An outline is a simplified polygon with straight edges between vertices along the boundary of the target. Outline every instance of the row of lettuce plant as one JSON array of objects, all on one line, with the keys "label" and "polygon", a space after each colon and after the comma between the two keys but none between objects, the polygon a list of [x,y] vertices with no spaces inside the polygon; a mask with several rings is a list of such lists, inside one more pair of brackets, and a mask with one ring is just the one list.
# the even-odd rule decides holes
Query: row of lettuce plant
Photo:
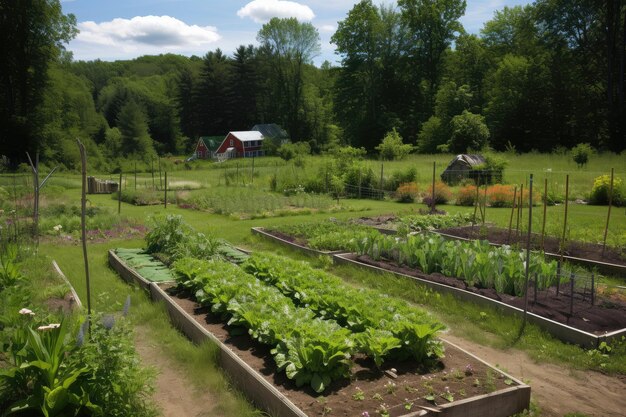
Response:
[{"label": "row of lettuce plant", "polygon": [[320,318],[331,319],[354,332],[358,350],[368,355],[379,366],[387,359],[391,358],[401,360],[412,359],[421,364],[443,356],[443,345],[435,336],[445,327],[424,311],[408,305],[405,301],[399,300],[369,289],[358,289],[347,287],[341,279],[323,271],[312,268],[308,263],[263,253],[253,255],[241,265],[243,269],[263,281],[277,288],[282,293],[292,299],[296,305],[306,307],[314,312]]},{"label": "row of lettuce plant", "polygon": [[201,305],[210,307],[213,313],[223,315],[229,325],[247,329],[249,335],[261,343],[272,347],[271,351],[279,372],[284,370],[288,378],[294,380],[297,386],[309,385],[317,392],[323,392],[333,380],[348,377],[351,364],[350,358],[354,348],[354,342],[352,334],[349,330],[338,325],[335,321],[317,318],[310,309],[296,307],[293,302],[274,287],[268,286],[233,264],[218,260],[200,260],[192,258],[182,258],[173,264],[179,287],[194,294]]},{"label": "row of lettuce plant", "polygon": [[[439,273],[447,276],[460,278],[469,286],[478,286],[482,288],[494,288],[499,293],[520,296],[524,295],[525,285],[525,273],[526,251],[512,250],[509,246],[493,247],[488,242],[476,240],[470,242],[452,241],[435,234],[420,234],[410,235],[403,239],[373,233],[365,237],[355,237],[347,247],[359,255],[366,255],[375,260],[387,259],[412,268],[418,268],[426,274]],[[538,289],[546,289],[557,282],[557,261],[547,261],[542,254],[531,253],[529,268],[530,276],[537,276]]]},{"label": "row of lettuce plant", "polygon": [[471,224],[474,219],[474,215],[470,213],[457,213],[453,215],[426,215],[418,214],[408,215],[400,217],[397,229],[399,234],[404,235],[411,232],[419,232],[462,226]]}]

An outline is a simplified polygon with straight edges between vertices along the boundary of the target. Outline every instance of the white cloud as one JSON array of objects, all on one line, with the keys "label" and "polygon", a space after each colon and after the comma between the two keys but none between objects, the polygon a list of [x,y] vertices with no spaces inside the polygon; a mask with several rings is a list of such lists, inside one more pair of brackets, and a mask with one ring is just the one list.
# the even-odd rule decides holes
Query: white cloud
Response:
[{"label": "white cloud", "polygon": [[296,2],[280,0],[253,0],[237,11],[237,15],[242,18],[248,17],[258,23],[267,23],[272,17],[285,18],[294,17],[302,21],[310,21],[316,16],[311,8],[307,6]]},{"label": "white cloud", "polygon": [[195,25],[189,25],[175,18],[168,16],[137,16],[130,19],[116,18],[111,21],[99,23],[88,21],[77,24],[80,31],[75,40],[83,44],[107,46],[127,52],[149,48],[157,48],[162,52],[187,50],[205,47],[222,39],[215,27],[209,26],[202,27]]},{"label": "white cloud", "polygon": [[318,26],[318,30],[322,33],[334,33],[337,29],[336,25],[329,24],[326,24]]}]

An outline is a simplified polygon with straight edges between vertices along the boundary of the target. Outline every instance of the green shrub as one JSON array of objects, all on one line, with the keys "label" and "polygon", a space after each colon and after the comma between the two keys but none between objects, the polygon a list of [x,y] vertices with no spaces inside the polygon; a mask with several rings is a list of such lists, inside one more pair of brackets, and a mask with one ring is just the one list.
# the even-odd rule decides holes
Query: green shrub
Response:
[{"label": "green shrub", "polygon": [[384,184],[384,189],[390,191],[396,191],[401,184],[406,183],[416,182],[417,176],[417,171],[415,167],[411,167],[403,171],[396,171],[392,173],[391,178],[387,180]]},{"label": "green shrub", "polygon": [[573,160],[575,161],[579,168],[587,164],[590,156],[594,151],[592,147],[587,143],[581,143],[573,147],[571,151]]},{"label": "green shrub", "polygon": [[415,201],[415,199],[418,195],[418,188],[415,182],[405,183],[400,185],[396,191],[395,196],[396,200],[401,203],[411,203]]},{"label": "green shrub", "polygon": [[[608,205],[610,192],[610,175],[603,175],[595,178],[589,200],[590,204],[601,205]],[[622,180],[618,177],[614,177],[613,191],[612,204],[616,206],[621,206],[626,204],[626,193],[624,192]]]},{"label": "green shrub", "polygon": [[386,160],[397,160],[405,158],[413,149],[413,146],[409,144],[404,144],[402,138],[395,128],[386,134],[382,142],[375,149],[380,152],[381,159]]}]

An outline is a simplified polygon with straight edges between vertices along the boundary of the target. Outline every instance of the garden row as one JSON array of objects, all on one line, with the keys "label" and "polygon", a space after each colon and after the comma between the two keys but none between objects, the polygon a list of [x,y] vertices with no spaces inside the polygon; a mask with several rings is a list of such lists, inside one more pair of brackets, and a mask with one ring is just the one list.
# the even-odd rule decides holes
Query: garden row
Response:
[{"label": "garden row", "polygon": [[[278,227],[272,230],[287,234],[293,234],[306,240],[310,247],[322,250],[344,250],[354,252],[361,256],[366,255],[377,262],[383,258],[411,268],[418,268],[426,274],[437,273],[461,279],[469,286],[478,286],[482,288],[494,288],[498,293],[520,296],[525,294],[525,273],[526,251],[513,251],[509,246],[493,247],[486,241],[475,241],[465,242],[448,240],[436,234],[410,234],[403,238],[381,234],[370,228],[332,222],[316,224]],[[539,288],[544,289],[554,285],[558,279],[556,261],[548,261],[540,254],[530,253],[529,274],[536,275]]]}]

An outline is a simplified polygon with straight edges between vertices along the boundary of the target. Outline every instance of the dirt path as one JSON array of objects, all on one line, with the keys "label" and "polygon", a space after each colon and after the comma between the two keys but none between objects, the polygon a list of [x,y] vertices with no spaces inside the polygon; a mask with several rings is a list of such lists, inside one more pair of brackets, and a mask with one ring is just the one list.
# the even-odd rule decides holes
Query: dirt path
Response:
[{"label": "dirt path", "polygon": [[626,415],[626,378],[619,378],[607,376],[597,372],[572,370],[551,364],[538,364],[522,351],[511,349],[504,351],[480,345],[451,334],[446,334],[444,338],[459,346],[493,365],[498,364],[501,369],[530,384],[533,398],[542,410],[541,415],[549,417],[563,416],[568,413],[579,412],[590,416],[615,417],[621,417]]},{"label": "dirt path", "polygon": [[216,408],[220,401],[207,390],[194,389],[191,382],[173,361],[159,349],[158,342],[151,339],[146,328],[137,325],[135,329],[135,346],[143,364],[154,367],[157,371],[156,388],[154,398],[162,413],[162,417],[203,417],[214,416],[219,417],[224,416]]}]

